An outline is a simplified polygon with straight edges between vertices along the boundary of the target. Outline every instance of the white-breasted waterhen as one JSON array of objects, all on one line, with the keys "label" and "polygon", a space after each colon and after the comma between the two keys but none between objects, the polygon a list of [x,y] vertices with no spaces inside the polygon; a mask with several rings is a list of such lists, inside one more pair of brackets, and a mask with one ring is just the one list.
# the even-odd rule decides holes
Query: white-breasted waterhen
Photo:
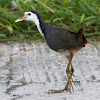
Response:
[{"label": "white-breasted waterhen", "polygon": [[[14,21],[16,22],[26,20],[33,21],[36,25],[39,31],[45,38],[48,45],[51,49],[63,54],[64,54],[69,62],[67,66],[67,67],[66,71],[68,80],[66,85],[64,89],[60,90],[50,90],[57,93],[59,93],[65,90],[71,92],[72,89],[74,93],[73,83],[75,85],[74,81],[73,80],[72,76],[74,76],[73,72],[74,72],[73,66],[72,65],[72,61],[73,55],[77,52],[78,52],[83,46],[84,48],[87,43],[87,41],[84,36],[83,32],[83,28],[82,28],[77,32],[72,31],[65,28],[55,27],[48,24],[44,22],[42,18],[36,11],[30,10],[26,12],[25,13],[22,17],[21,17]],[[68,53],[69,51],[69,55],[67,55]]]}]

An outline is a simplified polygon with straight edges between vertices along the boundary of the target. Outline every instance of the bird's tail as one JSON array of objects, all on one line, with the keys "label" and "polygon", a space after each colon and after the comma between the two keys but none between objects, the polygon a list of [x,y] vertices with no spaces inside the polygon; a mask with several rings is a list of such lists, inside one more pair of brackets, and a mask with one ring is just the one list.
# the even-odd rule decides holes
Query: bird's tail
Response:
[{"label": "bird's tail", "polygon": [[78,41],[79,41],[84,43],[85,47],[95,47],[97,50],[100,56],[100,49],[95,45],[91,43],[87,42],[87,41],[85,37],[83,32],[83,28],[87,27],[85,26],[87,25],[83,25],[79,30],[77,33],[77,37]]},{"label": "bird's tail", "polygon": [[83,28],[84,27],[80,28],[78,32],[77,33],[77,40],[84,43],[84,44],[88,42],[87,41],[85,37],[84,38]]}]

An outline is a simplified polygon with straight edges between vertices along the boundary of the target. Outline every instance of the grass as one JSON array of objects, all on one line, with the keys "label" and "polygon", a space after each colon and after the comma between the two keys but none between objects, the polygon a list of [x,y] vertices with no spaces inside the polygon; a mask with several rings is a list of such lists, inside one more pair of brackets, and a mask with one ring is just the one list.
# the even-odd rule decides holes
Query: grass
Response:
[{"label": "grass", "polygon": [[[2,0],[4,1],[0,1],[0,41],[7,41],[11,40],[16,41],[33,40],[38,39],[43,39],[43,38],[38,31],[36,27],[33,23],[33,22],[26,21],[17,23],[14,22],[17,18],[23,15],[25,11],[27,11],[31,9],[35,10],[43,17],[46,22],[52,25],[60,27],[64,27],[73,30],[78,31],[81,26],[86,25],[85,30],[84,28],[85,36],[89,38],[93,37],[92,36],[96,37],[94,36],[100,37],[100,1],[98,0],[19,0],[19,4],[17,0],[14,1],[16,2],[18,11],[16,10],[14,11],[12,10],[13,8],[11,4],[11,0]],[[90,41],[92,40],[90,39],[89,39]]]}]

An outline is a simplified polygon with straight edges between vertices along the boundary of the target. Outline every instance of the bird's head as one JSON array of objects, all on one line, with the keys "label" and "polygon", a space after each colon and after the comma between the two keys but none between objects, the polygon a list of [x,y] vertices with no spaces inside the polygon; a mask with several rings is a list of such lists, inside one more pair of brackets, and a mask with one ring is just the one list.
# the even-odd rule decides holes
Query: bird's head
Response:
[{"label": "bird's head", "polygon": [[22,20],[27,20],[35,22],[38,20],[39,20],[37,12],[32,10],[28,10],[30,11],[25,12],[23,16],[15,20],[15,22],[24,21]]},{"label": "bird's head", "polygon": [[40,33],[44,36],[44,35],[40,27],[40,23],[44,21],[43,20],[41,16],[35,11],[34,10],[30,10],[26,12],[25,12],[23,16],[15,20],[15,22],[17,22],[25,20],[33,21],[36,25]]}]

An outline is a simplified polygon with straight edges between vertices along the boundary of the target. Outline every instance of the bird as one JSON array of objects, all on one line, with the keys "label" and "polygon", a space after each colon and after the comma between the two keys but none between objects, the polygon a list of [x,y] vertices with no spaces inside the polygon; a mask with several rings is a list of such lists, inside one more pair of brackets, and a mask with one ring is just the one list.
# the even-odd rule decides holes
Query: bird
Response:
[{"label": "bird", "polygon": [[33,10],[28,10],[30,11],[26,11],[23,16],[15,20],[15,22],[23,21],[24,20],[33,21],[37,27],[38,30],[45,39],[48,46],[53,50],[65,56],[68,61],[68,64],[66,70],[67,77],[67,81],[65,87],[63,89],[59,90],[50,90],[50,91],[55,93],[59,93],[64,91],[71,92],[73,91],[74,93],[74,89],[73,85],[75,85],[76,87],[76,85],[73,79],[74,73],[74,69],[72,65],[72,59],[75,54],[83,48],[85,47],[88,42],[87,41],[87,40],[84,35],[83,28],[83,27],[80,28],[78,32],[73,31],[65,28],[52,26],[44,21],[40,14]]}]

